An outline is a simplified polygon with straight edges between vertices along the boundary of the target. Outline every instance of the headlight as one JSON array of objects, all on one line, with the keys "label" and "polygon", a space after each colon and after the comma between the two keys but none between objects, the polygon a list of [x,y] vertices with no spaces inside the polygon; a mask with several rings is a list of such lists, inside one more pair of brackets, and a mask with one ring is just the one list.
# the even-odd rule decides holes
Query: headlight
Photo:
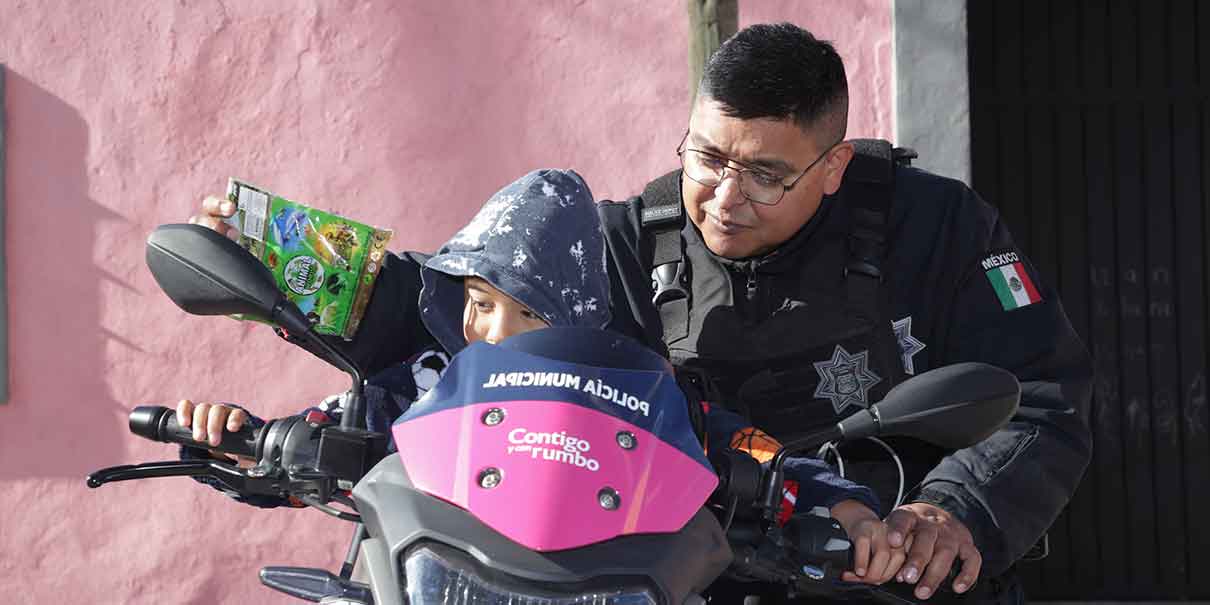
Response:
[{"label": "headlight", "polygon": [[480,567],[466,556],[447,548],[425,546],[410,552],[404,564],[409,605],[658,605],[657,599],[648,588],[638,586],[624,586],[615,588],[583,589],[533,583]]}]

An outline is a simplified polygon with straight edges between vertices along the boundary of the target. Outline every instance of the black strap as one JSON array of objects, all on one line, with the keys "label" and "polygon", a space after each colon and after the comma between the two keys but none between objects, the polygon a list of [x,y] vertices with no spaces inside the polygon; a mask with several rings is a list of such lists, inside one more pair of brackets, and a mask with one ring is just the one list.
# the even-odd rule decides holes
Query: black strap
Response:
[{"label": "black strap", "polygon": [[663,339],[665,343],[673,343],[687,336],[690,299],[690,281],[687,263],[684,258],[681,234],[684,224],[684,214],[680,190],[681,172],[677,170],[664,175],[648,184],[642,195],[641,222],[642,235],[653,243],[653,259],[650,267],[653,293],[653,302],[659,312],[663,329]]},{"label": "black strap", "polygon": [[[664,314],[665,324],[675,323],[669,317],[687,317],[689,293],[688,286],[687,264],[683,260],[683,245],[681,236],[684,220],[680,186],[681,174],[679,170],[664,175],[648,184],[642,195],[641,226],[643,233],[651,237],[653,244],[653,259],[651,273],[654,294],[653,301],[662,312],[676,311],[672,316]],[[671,326],[665,325],[666,337],[671,337],[675,332],[667,329]],[[673,309],[662,309],[665,305],[674,303],[678,306]]]},{"label": "black strap", "polygon": [[854,224],[850,240],[850,258],[846,270],[881,280],[881,262],[885,252],[886,232],[895,190],[895,165],[908,166],[919,155],[911,148],[893,148],[889,142],[881,139],[858,139],[852,141],[855,150],[855,154],[846,172],[844,181],[846,204],[853,208]]},{"label": "black strap", "polygon": [[654,239],[654,256],[653,267],[682,260],[680,232],[684,224],[684,214],[681,201],[680,180],[681,172],[677,170],[664,175],[648,184],[642,195],[643,205],[641,212],[641,224],[643,232],[652,235]]},{"label": "black strap", "polygon": [[[853,220],[849,237],[849,253],[845,268],[846,296],[851,307],[875,323],[878,338],[883,344],[870,350],[882,368],[899,368],[901,363],[899,346],[893,329],[893,319],[888,312],[884,288],[883,264],[887,246],[888,230],[895,189],[895,171],[897,163],[907,164],[915,154],[909,150],[902,151],[893,149],[890,143],[883,140],[866,139],[853,141],[855,154],[846,171],[841,199],[851,209]],[[905,377],[901,369],[886,376],[886,388],[892,387]]]},{"label": "black strap", "polygon": [[854,219],[853,230],[850,236],[850,256],[846,268],[850,275],[854,273],[878,280],[882,279],[881,262],[885,252],[886,232],[894,190],[894,164],[892,158],[892,146],[885,140],[862,139],[853,141],[855,154],[846,171],[844,183],[844,201],[852,210]]},{"label": "black strap", "polygon": [[889,141],[874,139],[859,139],[852,141],[855,153],[847,169],[842,187],[842,200],[852,209],[853,223],[849,239],[849,253],[845,269],[848,299],[870,318],[882,322],[882,316],[879,293],[883,278],[882,267],[886,250],[887,230],[894,193],[895,153]]}]

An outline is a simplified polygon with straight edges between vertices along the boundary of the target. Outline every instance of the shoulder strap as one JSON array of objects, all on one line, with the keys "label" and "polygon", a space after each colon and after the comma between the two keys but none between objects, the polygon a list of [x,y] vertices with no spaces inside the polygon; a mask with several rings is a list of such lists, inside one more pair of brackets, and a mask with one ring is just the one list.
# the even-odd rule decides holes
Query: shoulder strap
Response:
[{"label": "shoulder strap", "polygon": [[680,189],[681,171],[677,170],[664,175],[648,184],[641,196],[641,237],[652,244],[651,264],[647,268],[650,272],[653,293],[652,300],[660,315],[665,343],[671,343],[679,340],[687,334],[691,298],[689,264],[685,258],[681,234],[685,221]]},{"label": "shoulder strap", "polygon": [[877,310],[877,290],[883,279],[882,264],[886,249],[887,232],[895,190],[895,165],[908,165],[917,155],[913,149],[895,148],[887,141],[879,139],[858,139],[853,141],[855,153],[846,171],[842,187],[845,204],[852,208],[853,224],[849,239],[849,255],[845,269],[850,299],[872,313]]},{"label": "shoulder strap", "polygon": [[881,261],[885,251],[886,231],[894,195],[896,165],[910,166],[912,160],[919,155],[911,148],[895,148],[887,141],[879,139],[857,139],[852,141],[855,150],[855,154],[846,172],[843,185],[846,189],[846,203],[852,207],[854,212],[854,228],[851,239],[851,254],[846,270],[881,280]]},{"label": "shoulder strap", "polygon": [[856,151],[846,171],[843,184],[845,204],[852,208],[853,224],[850,240],[850,252],[846,267],[846,275],[851,283],[855,274],[879,283],[882,279],[881,265],[886,245],[886,233],[894,191],[894,163],[892,145],[885,140],[871,139],[859,139],[852,142]]},{"label": "shoulder strap", "polygon": [[642,193],[641,227],[644,234],[651,234],[654,239],[654,255],[653,268],[672,262],[680,261],[682,257],[681,251],[680,232],[684,224],[684,213],[682,207],[680,185],[681,172],[677,170],[664,175],[649,183]]},{"label": "shoulder strap", "polygon": [[842,201],[852,212],[849,240],[849,251],[844,272],[848,305],[875,323],[875,332],[882,345],[871,348],[872,361],[892,373],[885,377],[889,388],[903,379],[902,370],[892,371],[900,365],[900,350],[882,286],[884,281],[882,269],[887,245],[889,223],[895,191],[895,164],[908,162],[915,154],[909,150],[894,150],[890,143],[883,140],[865,139],[853,141],[855,154],[848,167],[842,185]]}]

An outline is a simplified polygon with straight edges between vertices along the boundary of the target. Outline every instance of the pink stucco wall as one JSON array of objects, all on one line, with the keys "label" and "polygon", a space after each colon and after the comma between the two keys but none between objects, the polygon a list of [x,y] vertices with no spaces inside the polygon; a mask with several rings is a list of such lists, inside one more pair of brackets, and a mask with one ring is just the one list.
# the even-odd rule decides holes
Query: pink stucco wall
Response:
[{"label": "pink stucco wall", "polygon": [[[188,217],[202,195],[221,191],[228,175],[241,176],[280,192],[397,229],[396,247],[430,249],[462,223],[494,189],[540,165],[575,167],[601,196],[624,196],[675,164],[673,149],[686,120],[686,21],[682,1],[620,0],[605,2],[325,2],[319,7],[285,2],[98,2],[0,0],[0,62],[7,64],[7,256],[12,396],[0,411],[0,590],[9,602],[186,603],[288,602],[259,586],[254,573],[261,564],[335,566],[345,549],[346,526],[312,510],[263,511],[234,504],[184,478],[85,489],[84,475],[102,466],[174,457],[175,449],[132,438],[125,429],[127,410],[143,403],[171,404],[182,395],[244,402],[265,415],[286,414],[346,386],[342,375],[280,342],[267,329],[223,319],[186,317],[159,293],[143,264],[143,240],[155,225]],[[789,19],[837,41],[852,79],[851,136],[891,136],[890,9],[887,0],[741,2],[741,24]]]}]

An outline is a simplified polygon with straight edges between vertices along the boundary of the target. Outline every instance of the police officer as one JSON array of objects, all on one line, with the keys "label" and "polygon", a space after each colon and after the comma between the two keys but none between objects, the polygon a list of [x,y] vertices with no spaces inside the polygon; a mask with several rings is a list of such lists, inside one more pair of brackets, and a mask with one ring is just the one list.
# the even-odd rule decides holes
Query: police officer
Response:
[{"label": "police officer", "polygon": [[[910,544],[907,559],[897,576],[920,600],[934,596],[955,559],[962,563],[951,589],[962,594],[982,578],[980,600],[1011,600],[1003,574],[1038,541],[1071,497],[1091,456],[1090,431],[1076,410],[1087,409],[1092,365],[1055,295],[1020,251],[996,211],[960,182],[895,164],[888,148],[878,160],[876,145],[856,161],[854,144],[845,141],[848,101],[844,65],[831,45],[790,24],[750,26],[724,43],[707,64],[685,134],[676,149],[683,169],[650,183],[641,196],[602,207],[613,252],[633,252],[617,266],[655,268],[652,278],[640,271],[623,272],[622,285],[636,299],[653,287],[666,344],[679,367],[696,370],[758,427],[783,440],[864,409],[905,377],[946,364],[978,360],[1012,370],[1022,382],[1021,409],[1009,425],[978,445],[956,452],[941,452],[909,439],[892,443],[914,486],[888,518],[892,544]],[[882,448],[860,447],[848,453],[853,468],[891,467]],[[895,483],[871,474],[860,478],[895,494]],[[655,326],[655,317],[638,312],[639,323]]]}]

